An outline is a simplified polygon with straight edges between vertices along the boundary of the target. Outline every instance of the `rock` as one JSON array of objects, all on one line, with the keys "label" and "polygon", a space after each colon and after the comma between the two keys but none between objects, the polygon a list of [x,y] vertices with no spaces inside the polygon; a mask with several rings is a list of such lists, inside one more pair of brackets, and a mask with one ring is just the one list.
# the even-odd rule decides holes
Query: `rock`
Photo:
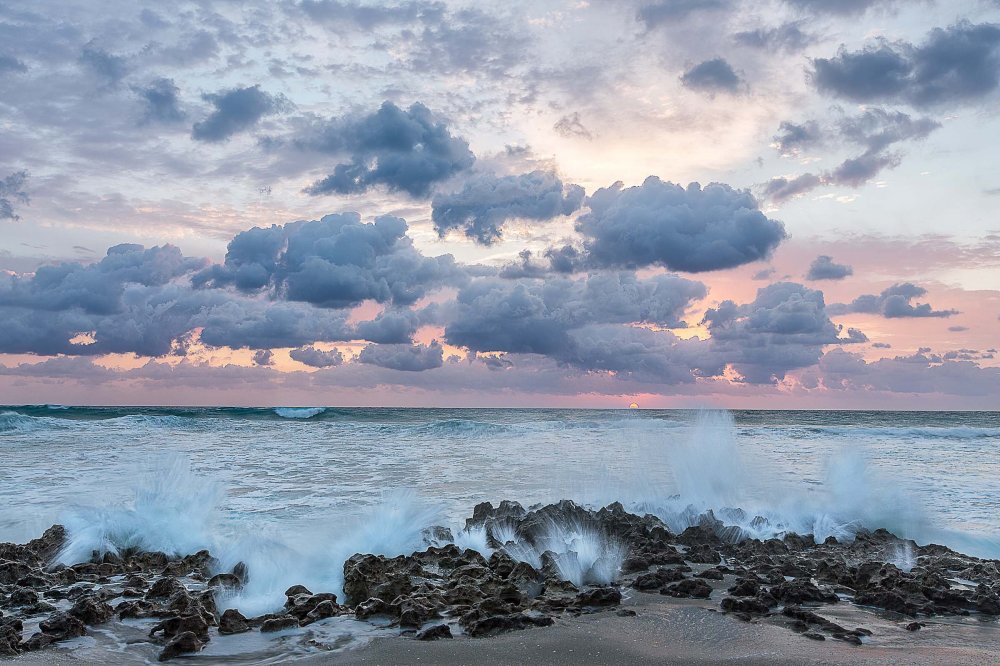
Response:
[{"label": "rock", "polygon": [[149,636],[154,638],[157,633],[161,633],[166,638],[171,638],[182,634],[189,633],[193,634],[202,641],[207,641],[209,637],[208,629],[209,625],[201,615],[197,614],[179,616],[172,616],[161,621],[150,630]]},{"label": "rock", "polygon": [[21,650],[20,646],[23,624],[20,619],[0,616],[0,656],[13,656],[19,654]]},{"label": "rock", "polygon": [[169,641],[160,654],[158,658],[159,661],[166,661],[183,654],[187,654],[197,652],[203,649],[205,644],[197,635],[192,632],[184,632],[175,636]]},{"label": "rock", "polygon": [[723,572],[717,568],[713,567],[705,570],[699,573],[695,574],[695,577],[712,580],[723,580],[724,576]]},{"label": "rock", "polygon": [[416,639],[424,641],[435,640],[453,637],[450,627],[446,624],[439,624],[418,632],[415,636]]},{"label": "rock", "polygon": [[721,561],[721,557],[718,551],[714,548],[707,544],[699,544],[691,547],[684,555],[684,560],[694,563],[707,564],[719,564]]},{"label": "rock", "polygon": [[827,639],[823,634],[815,632],[806,632],[801,635],[807,638],[818,641],[824,641]]},{"label": "rock", "polygon": [[601,607],[619,605],[622,599],[622,594],[618,589],[611,587],[601,587],[585,590],[577,595],[575,601],[575,605],[583,607]]},{"label": "rock", "polygon": [[294,585],[289,588],[284,593],[286,597],[293,597],[304,594],[312,596],[312,592],[308,590],[305,586],[301,585]]},{"label": "rock", "polygon": [[622,574],[629,574],[648,570],[651,565],[650,561],[643,557],[632,556],[624,560],[621,566]]},{"label": "rock", "polygon": [[154,582],[145,595],[146,599],[168,598],[182,591],[186,591],[186,587],[179,581],[175,578],[170,576],[160,578]]},{"label": "rock", "polygon": [[227,609],[222,615],[219,621],[218,632],[222,635],[230,635],[244,633],[251,630],[248,619],[244,616],[236,609]]},{"label": "rock", "polygon": [[911,632],[920,630],[924,626],[923,623],[917,622],[909,622],[905,627],[906,630]]},{"label": "rock", "polygon": [[14,606],[27,606],[37,603],[39,600],[38,594],[32,589],[27,587],[16,587],[10,594],[5,605]]},{"label": "rock", "polygon": [[379,598],[371,598],[357,605],[355,609],[355,614],[358,619],[366,619],[375,615],[384,614],[387,612],[387,604]]},{"label": "rock", "polygon": [[299,623],[295,617],[289,616],[281,616],[269,619],[264,621],[259,630],[264,633],[281,631],[289,628],[298,627]]},{"label": "rock", "polygon": [[319,620],[335,616],[339,613],[339,607],[333,601],[325,600],[317,604],[300,622],[300,624],[310,624]]},{"label": "rock", "polygon": [[661,568],[653,572],[640,575],[633,581],[632,586],[636,589],[642,591],[647,591],[659,589],[668,583],[675,582],[685,579],[683,573],[676,569]]},{"label": "rock", "polygon": [[760,585],[755,579],[749,578],[738,578],[734,584],[727,591],[733,596],[739,597],[756,596],[760,589]]},{"label": "rock", "polygon": [[623,608],[616,611],[616,615],[620,617],[634,617],[638,614],[633,609]]},{"label": "rock", "polygon": [[786,581],[771,587],[769,592],[771,596],[787,604],[799,604],[808,602],[821,603],[835,603],[839,601],[839,597],[834,593],[821,589],[807,579],[795,579],[791,581]]},{"label": "rock", "polygon": [[511,613],[513,614],[488,616],[482,619],[469,622],[465,627],[468,634],[475,637],[489,636],[513,630],[518,630],[530,627],[550,626],[555,623],[551,617],[538,615],[530,615],[526,613]]},{"label": "rock", "polygon": [[727,612],[757,615],[767,614],[775,603],[775,599],[769,597],[727,597],[722,600],[720,605],[722,609]]},{"label": "rock", "polygon": [[86,628],[80,619],[66,612],[60,612],[54,614],[39,624],[40,632],[36,633],[24,643],[24,648],[30,650],[36,650],[55,642],[86,635]]},{"label": "rock", "polygon": [[243,583],[239,577],[231,573],[218,573],[208,580],[208,587],[215,589],[238,589],[242,587]]},{"label": "rock", "polygon": [[85,596],[78,599],[74,604],[69,613],[80,619],[84,624],[89,625],[103,624],[111,619],[114,614],[114,609],[108,604],[92,596]]},{"label": "rock", "polygon": [[712,589],[704,580],[698,579],[687,579],[668,585],[660,590],[661,594],[682,598],[699,598],[706,599],[710,597]]}]

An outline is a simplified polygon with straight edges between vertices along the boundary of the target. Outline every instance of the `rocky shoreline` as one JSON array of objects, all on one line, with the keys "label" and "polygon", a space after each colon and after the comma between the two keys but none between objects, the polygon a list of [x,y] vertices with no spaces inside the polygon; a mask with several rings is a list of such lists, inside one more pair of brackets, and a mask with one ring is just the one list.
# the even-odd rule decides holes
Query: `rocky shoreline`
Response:
[{"label": "rocky shoreline", "polygon": [[[919,546],[882,530],[859,532],[852,541],[815,543],[811,535],[785,534],[782,539],[756,540],[708,512],[691,518],[692,526],[675,535],[656,516],[631,514],[617,503],[595,511],[567,501],[528,510],[515,502],[477,505],[465,529],[483,535],[486,553],[458,547],[450,530],[438,527],[425,530],[426,549],[396,558],[360,553],[344,562],[343,600],[332,591],[314,591],[297,584],[287,590],[284,607],[270,614],[248,618],[232,607],[220,612],[220,602],[244,585],[254,573],[241,564],[223,573],[209,552],[203,551],[180,558],[149,552],[96,553],[91,561],[70,566],[51,565],[67,538],[62,526],[52,526],[41,537],[23,545],[0,544],[0,656],[14,656],[87,635],[90,627],[137,618],[149,621],[148,641],[158,646],[160,661],[202,650],[213,638],[252,631],[277,632],[340,617],[376,622],[414,640],[478,637],[553,624],[559,617],[604,612],[632,615],[636,612],[620,606],[624,595],[657,594],[672,598],[703,600],[739,621],[777,623],[812,640],[834,639],[861,646],[873,631],[864,627],[844,627],[820,615],[825,605],[846,603],[878,609],[917,631],[926,617],[966,615],[995,623],[1000,615],[1000,562],[967,556],[938,545]],[[573,548],[551,549],[554,532],[569,540]],[[905,552],[908,571],[895,565]]]}]

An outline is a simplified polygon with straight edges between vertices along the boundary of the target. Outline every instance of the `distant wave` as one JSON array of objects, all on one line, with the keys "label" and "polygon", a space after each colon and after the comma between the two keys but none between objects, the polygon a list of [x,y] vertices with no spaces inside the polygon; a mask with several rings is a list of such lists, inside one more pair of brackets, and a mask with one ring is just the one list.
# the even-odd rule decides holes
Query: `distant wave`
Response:
[{"label": "distant wave", "polygon": [[320,407],[313,407],[309,408],[301,407],[279,407],[272,410],[280,417],[294,419],[308,419],[323,413],[326,411],[326,408]]},{"label": "distant wave", "polygon": [[15,412],[5,411],[0,414],[0,432],[30,432],[46,426],[46,424],[40,419]]},{"label": "distant wave", "polygon": [[811,432],[837,435],[842,436],[871,436],[892,437],[896,438],[905,437],[961,439],[972,439],[1000,437],[1000,428],[972,427],[963,426],[953,427],[918,426],[910,427],[862,427],[828,426],[812,426],[805,429]]},{"label": "distant wave", "polygon": [[415,426],[413,430],[421,434],[432,434],[445,436],[452,435],[459,435],[470,436],[503,434],[518,431],[519,427],[508,425],[481,421],[462,419],[447,419]]}]

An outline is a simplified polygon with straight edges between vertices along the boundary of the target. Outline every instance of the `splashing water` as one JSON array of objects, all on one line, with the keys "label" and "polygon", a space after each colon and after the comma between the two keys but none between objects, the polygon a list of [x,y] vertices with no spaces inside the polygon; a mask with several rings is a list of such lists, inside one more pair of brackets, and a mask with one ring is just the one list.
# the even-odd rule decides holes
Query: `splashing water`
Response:
[{"label": "splashing water", "polygon": [[70,536],[55,560],[66,565],[87,561],[95,554],[111,553],[117,555],[126,550],[160,551],[173,556],[181,556],[211,547],[216,512],[223,494],[220,484],[196,476],[192,473],[189,461],[181,456],[170,456],[163,459],[136,488],[132,506],[104,508],[79,507],[69,510],[62,520]]}]

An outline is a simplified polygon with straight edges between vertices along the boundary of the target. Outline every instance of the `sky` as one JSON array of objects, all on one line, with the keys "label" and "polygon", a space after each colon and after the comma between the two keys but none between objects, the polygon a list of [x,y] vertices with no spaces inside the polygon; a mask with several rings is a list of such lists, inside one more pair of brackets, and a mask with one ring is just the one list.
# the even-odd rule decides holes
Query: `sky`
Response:
[{"label": "sky", "polygon": [[785,409],[994,409],[1000,406],[1000,5],[997,0],[617,0],[505,2],[298,0],[231,2],[8,2],[0,4],[0,403],[230,405],[678,407],[712,406]]}]

